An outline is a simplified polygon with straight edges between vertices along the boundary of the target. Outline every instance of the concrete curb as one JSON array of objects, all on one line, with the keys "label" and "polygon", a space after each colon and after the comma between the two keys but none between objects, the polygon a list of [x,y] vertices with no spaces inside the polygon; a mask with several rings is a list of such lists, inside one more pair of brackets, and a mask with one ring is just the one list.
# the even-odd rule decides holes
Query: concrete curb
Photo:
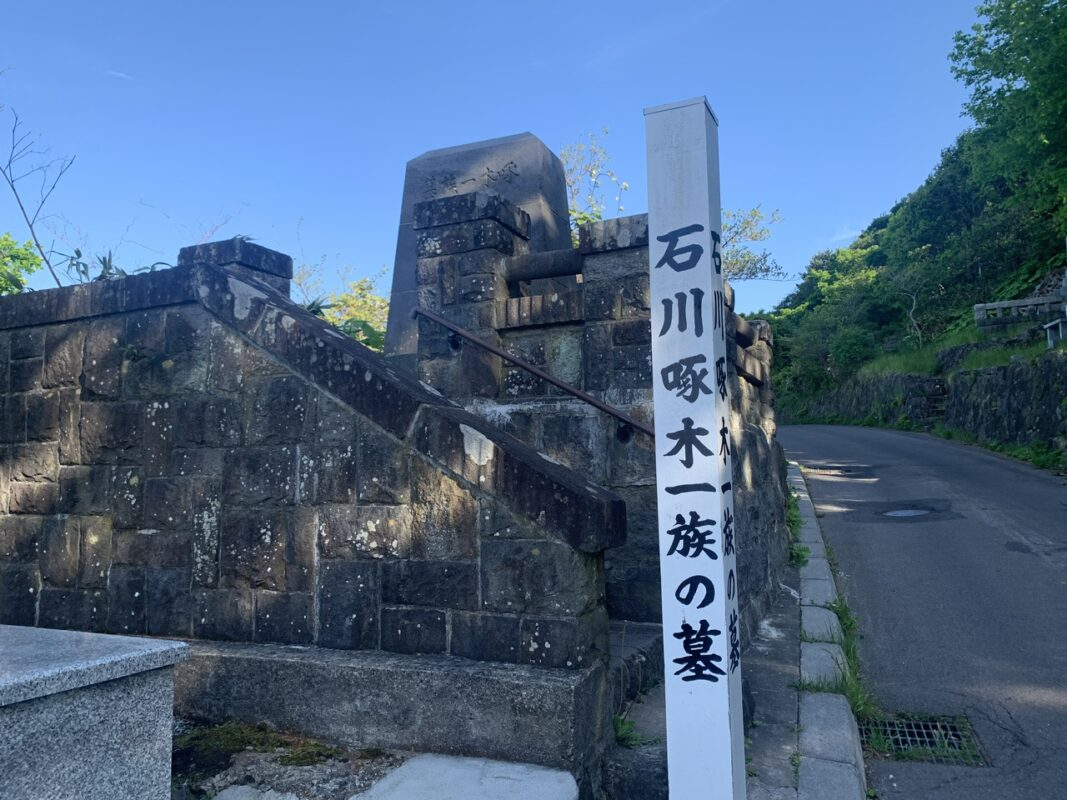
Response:
[{"label": "concrete curb", "polygon": [[[856,719],[844,695],[822,692],[800,692],[797,788],[798,800],[858,800],[865,797],[867,789],[861,743]],[[808,564],[801,568],[800,592],[802,636],[800,659],[801,680],[808,683],[833,684],[848,668],[841,646],[842,632],[836,615],[825,608],[837,599],[837,591],[826,553],[821,531],[799,464],[790,461],[788,469],[788,486],[798,497],[803,525],[797,540],[811,551]]]}]

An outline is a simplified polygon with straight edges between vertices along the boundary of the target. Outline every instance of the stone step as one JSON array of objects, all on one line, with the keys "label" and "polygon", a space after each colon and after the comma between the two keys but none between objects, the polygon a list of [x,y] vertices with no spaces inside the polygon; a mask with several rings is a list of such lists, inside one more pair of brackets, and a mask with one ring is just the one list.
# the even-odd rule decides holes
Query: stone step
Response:
[{"label": "stone step", "polygon": [[663,678],[662,628],[659,624],[615,620],[610,623],[610,674],[613,696],[613,713],[622,714],[628,705],[644,692],[661,683]]}]

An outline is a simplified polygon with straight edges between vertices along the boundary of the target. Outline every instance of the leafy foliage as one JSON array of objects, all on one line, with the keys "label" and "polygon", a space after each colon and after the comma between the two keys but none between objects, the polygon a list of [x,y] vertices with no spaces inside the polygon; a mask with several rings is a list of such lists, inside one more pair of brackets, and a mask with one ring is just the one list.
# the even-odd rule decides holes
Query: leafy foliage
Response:
[{"label": "leafy foliage", "polygon": [[[588,133],[585,140],[563,146],[560,151],[560,158],[563,164],[567,189],[569,211],[573,242],[577,245],[577,230],[580,225],[603,219],[606,203],[603,192],[610,185],[614,192],[615,213],[619,214],[623,212],[622,194],[629,189],[628,183],[619,179],[610,165],[610,156],[596,133]],[[609,133],[606,127],[601,133],[605,136]]]},{"label": "leafy foliage", "polygon": [[347,335],[374,350],[381,351],[384,347],[385,332],[388,314],[389,299],[377,293],[377,282],[385,275],[385,267],[373,278],[343,279],[346,288],[342,291],[327,295],[321,294],[319,272],[322,266],[322,261],[315,265],[303,265],[296,270],[293,278],[297,291],[303,296],[303,305],[308,311],[327,320]]},{"label": "leafy foliage", "polygon": [[8,234],[4,232],[0,237],[0,295],[21,293],[25,288],[27,277],[41,268],[42,262],[41,258],[35,253],[31,242],[27,242],[21,245]]},{"label": "leafy foliage", "polygon": [[767,279],[780,280],[786,277],[785,269],[781,268],[767,249],[755,250],[749,244],[766,241],[771,235],[770,226],[781,221],[780,212],[774,209],[767,217],[760,206],[750,209],[722,209],[723,269],[728,278],[733,282],[756,279]]}]

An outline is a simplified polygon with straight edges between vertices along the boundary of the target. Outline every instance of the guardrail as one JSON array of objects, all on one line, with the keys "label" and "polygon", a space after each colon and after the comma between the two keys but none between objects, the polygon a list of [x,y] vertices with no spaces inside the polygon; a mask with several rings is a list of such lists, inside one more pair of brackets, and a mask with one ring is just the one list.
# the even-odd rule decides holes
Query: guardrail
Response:
[{"label": "guardrail", "polygon": [[1029,321],[1042,321],[1065,314],[1065,300],[1062,296],[1053,295],[1041,297],[1027,298],[1017,300],[973,305],[975,322],[978,327],[995,327]]}]

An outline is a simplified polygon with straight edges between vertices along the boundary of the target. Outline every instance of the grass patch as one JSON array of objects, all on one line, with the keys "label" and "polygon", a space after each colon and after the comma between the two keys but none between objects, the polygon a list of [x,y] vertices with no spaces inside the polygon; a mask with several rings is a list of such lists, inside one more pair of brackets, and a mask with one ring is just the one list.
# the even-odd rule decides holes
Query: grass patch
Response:
[{"label": "grass patch", "polygon": [[619,715],[613,716],[613,724],[616,742],[622,747],[631,748],[651,743],[655,740],[646,738],[635,730],[635,722]]},{"label": "grass patch", "polygon": [[803,523],[799,505],[799,498],[794,492],[790,491],[786,497],[786,507],[785,520],[791,539],[798,539]]},{"label": "grass patch", "polygon": [[798,568],[804,566],[808,563],[811,553],[810,548],[797,542],[790,543],[789,562],[790,566]]},{"label": "grass patch", "polygon": [[797,688],[803,691],[838,693],[845,696],[857,718],[881,718],[883,714],[860,675],[858,659],[858,644],[859,634],[857,617],[840,594],[837,599],[827,607],[837,616],[842,632],[842,639],[840,643],[846,662],[840,665],[840,674],[833,681],[800,681]]},{"label": "grass patch", "polygon": [[977,370],[1007,365],[1015,361],[1031,362],[1036,358],[1048,351],[1047,344],[1043,341],[1039,341],[1032,344],[1023,346],[1005,346],[976,351],[968,354],[961,362],[955,372]]},{"label": "grass patch", "polygon": [[1029,463],[1038,468],[1058,473],[1067,473],[1067,452],[1044,442],[1036,442],[1023,445],[1017,444],[1009,444],[986,440],[979,440],[972,434],[939,424],[932,429],[934,434],[947,440],[958,441],[965,444],[980,446],[992,451]]},{"label": "grass patch", "polygon": [[811,553],[810,548],[799,543],[798,539],[803,523],[799,505],[799,497],[791,491],[786,494],[785,520],[789,535],[790,544],[789,549],[789,564],[794,567],[801,567],[807,563]]}]

